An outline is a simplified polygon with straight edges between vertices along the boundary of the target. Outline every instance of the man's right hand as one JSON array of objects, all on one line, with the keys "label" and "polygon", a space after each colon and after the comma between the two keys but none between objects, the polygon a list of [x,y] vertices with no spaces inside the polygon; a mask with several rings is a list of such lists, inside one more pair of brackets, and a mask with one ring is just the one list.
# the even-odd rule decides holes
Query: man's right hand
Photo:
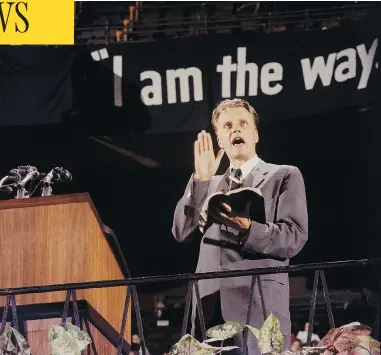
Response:
[{"label": "man's right hand", "polygon": [[195,181],[206,181],[211,179],[215,174],[219,166],[225,150],[221,149],[215,157],[214,153],[212,139],[210,134],[203,131],[198,134],[198,138],[194,144],[195,173]]}]

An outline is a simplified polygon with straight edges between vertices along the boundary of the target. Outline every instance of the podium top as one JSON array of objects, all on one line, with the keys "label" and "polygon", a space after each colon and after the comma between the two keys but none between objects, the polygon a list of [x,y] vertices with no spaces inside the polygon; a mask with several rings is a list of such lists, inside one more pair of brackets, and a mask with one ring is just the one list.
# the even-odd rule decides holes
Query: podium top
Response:
[{"label": "podium top", "polygon": [[78,193],[72,194],[42,197],[33,197],[22,199],[13,199],[0,201],[0,210],[13,209],[28,208],[57,205],[79,203],[88,203],[111,250],[123,274],[126,278],[131,276],[125,259],[118,240],[113,230],[103,223],[95,206],[92,199],[88,193]]},{"label": "podium top", "polygon": [[89,194],[87,193],[78,193],[74,194],[70,194],[53,196],[41,197],[33,197],[21,199],[14,199],[4,200],[0,201],[0,209],[9,209],[31,207],[44,206],[62,204],[75,203],[79,203],[88,202],[93,210],[96,212],[94,204]]}]

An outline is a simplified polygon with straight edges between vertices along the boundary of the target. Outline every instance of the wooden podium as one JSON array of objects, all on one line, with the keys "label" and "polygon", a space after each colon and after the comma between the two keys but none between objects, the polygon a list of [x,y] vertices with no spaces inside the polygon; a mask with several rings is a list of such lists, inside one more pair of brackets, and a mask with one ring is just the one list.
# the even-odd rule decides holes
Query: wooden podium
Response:
[{"label": "wooden podium", "polygon": [[[0,259],[1,263],[0,288],[9,288],[106,280],[123,279],[127,276],[128,270],[115,235],[105,233],[106,228],[102,223],[88,193],[67,195],[0,201]],[[121,326],[127,287],[114,287],[112,288],[77,290],[77,298],[82,308],[81,319],[82,325],[87,324],[83,329],[91,334],[96,351],[90,345],[85,354],[109,355],[116,353],[116,345]],[[48,330],[52,324],[60,325],[66,292],[45,293],[16,296],[19,325],[23,330],[31,349],[31,355],[49,355],[51,347],[48,343]],[[125,336],[125,340],[130,343],[131,304],[130,303]],[[4,306],[6,297],[0,297],[0,307]],[[128,352],[128,344],[124,344],[123,353]]]}]

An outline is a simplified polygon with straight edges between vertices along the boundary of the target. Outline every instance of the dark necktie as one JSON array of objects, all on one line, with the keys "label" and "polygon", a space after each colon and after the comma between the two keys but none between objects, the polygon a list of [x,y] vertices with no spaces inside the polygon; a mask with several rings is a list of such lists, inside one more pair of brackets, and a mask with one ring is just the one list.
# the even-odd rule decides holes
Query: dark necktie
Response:
[{"label": "dark necktie", "polygon": [[239,169],[232,168],[231,171],[231,173],[229,177],[230,183],[230,190],[234,190],[241,187],[242,183],[241,181],[242,173],[241,169],[237,168]]}]

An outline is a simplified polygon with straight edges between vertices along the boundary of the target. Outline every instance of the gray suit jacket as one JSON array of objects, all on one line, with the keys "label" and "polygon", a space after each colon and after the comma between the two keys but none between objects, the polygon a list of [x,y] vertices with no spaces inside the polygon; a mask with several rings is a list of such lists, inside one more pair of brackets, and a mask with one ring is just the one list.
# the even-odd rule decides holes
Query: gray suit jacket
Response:
[{"label": "gray suit jacket", "polygon": [[[214,224],[206,230],[201,240],[199,258],[196,272],[204,272],[224,270],[241,270],[288,265],[289,259],[300,252],[307,240],[308,228],[308,218],[304,183],[301,173],[298,168],[291,166],[270,164],[261,160],[243,182],[243,186],[259,188],[265,200],[266,224],[261,224],[253,222],[246,239],[240,242],[236,232],[218,224]],[[210,181],[202,182],[195,182],[192,174],[183,196],[176,206],[174,217],[172,232],[177,241],[183,242],[191,235],[201,235],[198,231],[199,214],[206,197],[211,193],[228,190],[228,170],[224,175],[214,176]],[[266,315],[263,315],[259,286],[255,285],[249,325],[260,326],[263,322],[264,316],[268,316],[271,312],[280,319],[282,334],[290,334],[289,296],[288,274],[261,275],[260,279]],[[251,277],[227,278],[215,280],[199,280],[200,293],[201,297],[220,291],[222,315],[226,321],[236,321],[245,325],[250,292]]]}]

